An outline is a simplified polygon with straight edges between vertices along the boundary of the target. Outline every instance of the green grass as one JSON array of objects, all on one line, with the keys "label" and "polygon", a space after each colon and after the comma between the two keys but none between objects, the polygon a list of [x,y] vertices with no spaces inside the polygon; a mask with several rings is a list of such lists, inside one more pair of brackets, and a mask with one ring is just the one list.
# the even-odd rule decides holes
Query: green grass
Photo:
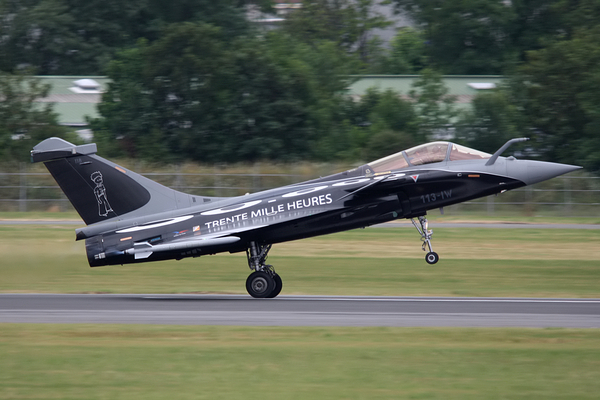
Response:
[{"label": "green grass", "polygon": [[[250,399],[596,399],[600,390],[600,332],[596,329],[401,328],[171,326],[90,324],[0,324],[0,399]],[[270,259],[284,279],[284,294],[598,297],[600,277],[600,231],[575,230],[435,229],[434,244],[443,259],[435,266],[426,265],[418,237],[412,229],[370,229],[347,232],[273,246]],[[192,292],[245,293],[244,282],[248,272],[244,254],[227,254],[177,261],[96,268],[88,268],[83,242],[75,242],[73,227],[58,225],[0,225],[0,292],[52,292],[171,293]]]},{"label": "green grass", "polygon": [[[0,212],[0,220],[30,220],[53,221],[71,220],[76,221],[82,221],[78,214],[74,210],[62,212],[58,211],[37,211],[19,212],[15,211],[11,212],[7,211]],[[82,222],[81,222],[82,226],[86,225]]]},{"label": "green grass", "polygon": [[600,336],[597,330],[539,329],[339,328],[262,328],[183,326],[1,324],[0,336],[0,399],[241,399],[587,399],[596,399],[600,390]]},{"label": "green grass", "polygon": [[[472,212],[463,210],[455,211],[455,205],[447,208],[443,216],[436,211],[434,211],[428,216],[431,223],[442,224],[446,222],[484,222],[515,223],[533,223],[562,224],[600,224],[600,217],[596,216],[585,216],[587,217],[573,216],[539,215],[526,215],[517,209],[504,213],[500,212],[496,212],[490,215],[484,212]],[[0,211],[0,220],[10,221],[11,220],[30,220],[53,221],[65,220],[80,221],[83,227],[84,224],[78,214],[69,205],[69,211],[31,211],[25,212],[11,211]]]},{"label": "green grass", "polygon": [[[480,296],[569,297],[599,297],[600,267],[600,230],[525,230],[436,228],[434,238],[435,249],[441,256],[440,262],[433,267],[425,263],[418,236],[412,228],[371,228],[275,245],[268,261],[274,265],[285,281],[283,294]],[[75,242],[73,226],[31,225],[0,225],[0,292],[111,293],[245,293],[245,280],[249,272],[244,254],[222,254],[189,259],[132,265],[89,268],[83,242]]]}]

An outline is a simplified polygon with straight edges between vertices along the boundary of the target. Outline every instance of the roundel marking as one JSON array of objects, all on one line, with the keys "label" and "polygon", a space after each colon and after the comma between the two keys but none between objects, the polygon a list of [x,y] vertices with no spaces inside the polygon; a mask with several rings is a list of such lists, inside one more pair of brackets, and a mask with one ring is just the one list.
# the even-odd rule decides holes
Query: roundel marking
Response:
[{"label": "roundel marking", "polygon": [[226,213],[240,210],[248,208],[258,204],[262,202],[262,200],[254,200],[256,201],[252,201],[225,207],[204,212],[201,213],[201,215],[217,215]]},{"label": "roundel marking", "polygon": [[299,190],[297,191],[284,194],[282,197],[293,197],[302,195],[322,190],[328,187],[327,185],[323,186],[319,186],[306,189]]},{"label": "roundel marking", "polygon": [[354,179],[338,183],[331,185],[335,187],[338,186],[344,186],[349,185],[366,182],[371,180],[371,178],[356,178],[358,179]]}]

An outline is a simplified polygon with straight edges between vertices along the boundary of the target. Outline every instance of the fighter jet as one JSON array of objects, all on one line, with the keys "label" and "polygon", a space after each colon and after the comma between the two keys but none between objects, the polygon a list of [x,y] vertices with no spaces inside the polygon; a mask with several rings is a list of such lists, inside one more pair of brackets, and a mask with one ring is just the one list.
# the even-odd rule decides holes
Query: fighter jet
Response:
[{"label": "fighter jet", "polygon": [[275,298],[282,289],[282,280],[273,267],[266,264],[267,255],[273,244],[369,226],[403,218],[411,220],[421,237],[426,263],[435,264],[439,259],[432,246],[432,230],[428,229],[427,212],[481,197],[500,193],[553,178],[580,168],[572,165],[518,159],[500,156],[513,143],[528,140],[524,138],[510,140],[493,155],[445,141],[437,141],[408,149],[344,172],[300,183],[236,197],[210,197],[187,194],[168,188],[96,155],[96,144],[75,145],[59,138],[49,138],[36,145],[31,152],[32,162],[43,162],[87,226],[76,230],[76,240],[85,240],[87,258],[91,267],[194,257],[224,252],[246,252],[250,273],[246,282],[247,293],[256,298]]}]

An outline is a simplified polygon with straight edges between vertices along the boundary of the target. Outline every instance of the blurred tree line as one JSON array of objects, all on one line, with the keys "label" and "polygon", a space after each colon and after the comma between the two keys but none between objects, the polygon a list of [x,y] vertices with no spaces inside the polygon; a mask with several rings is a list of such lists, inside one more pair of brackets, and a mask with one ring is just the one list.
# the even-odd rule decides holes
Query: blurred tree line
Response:
[{"label": "blurred tree line", "polygon": [[[175,162],[186,160],[213,162],[314,159],[370,160],[434,138],[442,132],[453,134],[458,142],[492,152],[510,137],[533,136],[529,150],[532,156],[582,165],[596,171],[600,170],[600,84],[600,0],[304,0],[300,10],[290,13],[279,29],[266,30],[247,20],[245,9],[250,6],[272,12],[273,1],[145,0],[129,3],[113,0],[0,0],[0,140],[4,157],[14,157],[46,135],[65,136],[51,109],[30,104],[46,90],[29,75],[106,75],[112,80],[99,105],[100,118],[89,121],[103,154]],[[441,74],[503,74],[510,78],[504,87],[476,96],[471,111],[457,113],[441,78]],[[370,91],[360,99],[351,99],[345,91],[355,74],[421,74],[411,93]],[[400,28],[387,46],[374,33],[392,24],[379,10],[382,2],[414,21],[411,27]]]}]

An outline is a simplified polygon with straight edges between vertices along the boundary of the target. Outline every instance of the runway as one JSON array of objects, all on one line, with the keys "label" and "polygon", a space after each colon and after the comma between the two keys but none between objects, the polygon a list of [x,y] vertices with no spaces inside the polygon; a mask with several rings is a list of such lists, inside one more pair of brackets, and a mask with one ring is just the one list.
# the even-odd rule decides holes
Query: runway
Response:
[{"label": "runway", "polygon": [[141,294],[137,295],[89,294],[0,294],[0,322],[11,323],[105,323],[128,324],[225,325],[252,326],[369,326],[396,327],[531,327],[600,328],[600,299],[477,298],[395,297],[284,296],[273,299],[254,299],[246,295],[163,295]]}]

